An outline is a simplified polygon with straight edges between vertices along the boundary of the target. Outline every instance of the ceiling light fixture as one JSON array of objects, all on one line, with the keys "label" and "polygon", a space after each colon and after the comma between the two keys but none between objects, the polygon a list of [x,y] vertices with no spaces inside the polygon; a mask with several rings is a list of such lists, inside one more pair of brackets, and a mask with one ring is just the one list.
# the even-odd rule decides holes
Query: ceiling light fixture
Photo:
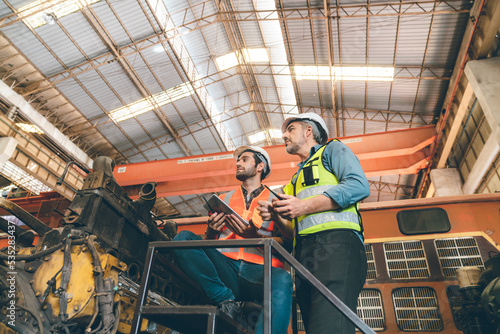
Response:
[{"label": "ceiling light fixture", "polygon": [[[23,19],[24,22],[33,28],[37,28],[46,24],[53,24],[60,18],[77,11],[91,4],[102,0],[70,0],[66,1],[56,0],[37,0],[25,6],[21,7],[17,10],[19,18]],[[50,12],[46,11],[38,14],[31,14],[35,12],[43,11],[45,9],[50,9]]]},{"label": "ceiling light fixture", "polygon": [[167,90],[137,101],[131,103],[125,106],[121,107],[109,112],[109,117],[116,122],[120,122],[139,115],[147,112],[153,110],[155,106],[159,107],[191,95],[194,94],[194,89],[190,83],[184,83]]},{"label": "ceiling light fixture", "polygon": [[393,81],[394,75],[394,67],[381,67],[359,66],[335,66],[330,68],[329,66],[294,66],[295,74],[297,80],[332,80],[330,79],[349,81]]},{"label": "ceiling light fixture", "polygon": [[56,15],[53,13],[52,13],[47,12],[43,13],[43,18],[46,23],[50,25],[52,25],[56,23],[57,19]]}]

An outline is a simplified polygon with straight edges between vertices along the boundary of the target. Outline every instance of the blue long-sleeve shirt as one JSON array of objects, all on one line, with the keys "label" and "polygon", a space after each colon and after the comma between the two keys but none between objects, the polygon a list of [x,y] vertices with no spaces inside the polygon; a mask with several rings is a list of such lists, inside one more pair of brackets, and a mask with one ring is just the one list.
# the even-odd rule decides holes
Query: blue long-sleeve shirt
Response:
[{"label": "blue long-sleeve shirt", "polygon": [[[338,141],[331,141],[325,148],[322,157],[322,161],[326,169],[332,173],[337,177],[339,184],[322,193],[337,203],[341,208],[345,208],[353,204],[362,200],[370,195],[370,188],[366,177],[358,159],[351,150],[344,144]],[[319,144],[312,147],[309,156],[307,160],[298,164],[299,169],[297,175],[299,174],[303,166],[322,145]]]}]

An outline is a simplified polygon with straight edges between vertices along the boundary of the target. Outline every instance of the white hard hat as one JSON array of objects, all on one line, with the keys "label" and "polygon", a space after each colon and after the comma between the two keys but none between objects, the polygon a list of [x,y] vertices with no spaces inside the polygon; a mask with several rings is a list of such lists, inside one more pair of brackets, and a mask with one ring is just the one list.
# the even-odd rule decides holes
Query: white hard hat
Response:
[{"label": "white hard hat", "polygon": [[325,122],[322,117],[315,113],[309,112],[310,113],[305,113],[294,115],[286,119],[282,125],[281,129],[282,133],[286,132],[288,125],[293,121],[299,120],[308,121],[312,121],[316,123],[321,133],[321,144],[325,143],[328,139],[329,135],[329,132]]},{"label": "white hard hat", "polygon": [[233,155],[236,160],[237,160],[240,155],[244,152],[247,151],[251,151],[263,157],[266,161],[262,161],[264,162],[266,167],[264,168],[263,173],[263,179],[267,177],[268,177],[271,172],[271,160],[269,155],[263,148],[256,146],[240,146],[234,151]]}]

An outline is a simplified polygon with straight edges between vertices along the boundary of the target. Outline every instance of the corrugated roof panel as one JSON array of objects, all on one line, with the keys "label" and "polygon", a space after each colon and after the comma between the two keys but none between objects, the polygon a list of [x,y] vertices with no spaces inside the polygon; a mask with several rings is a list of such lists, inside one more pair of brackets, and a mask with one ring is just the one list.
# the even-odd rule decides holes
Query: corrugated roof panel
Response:
[{"label": "corrugated roof panel", "polygon": [[404,118],[406,123],[403,122],[399,123],[391,123],[393,122],[388,123],[387,130],[388,131],[399,130],[406,129],[410,128],[409,122],[411,117],[409,116],[403,115],[403,119]]},{"label": "corrugated roof panel", "polygon": [[398,17],[375,17],[370,19],[369,23],[368,60],[368,65],[374,66],[381,65],[388,65],[392,66],[393,63]]},{"label": "corrugated roof panel", "polygon": [[[89,119],[103,115],[104,113],[102,110],[92,99],[77,82],[73,79],[68,79],[54,86],[62,93],[69,98],[71,102],[85,117]],[[90,72],[86,73],[81,76],[90,75],[94,76],[94,74]]]},{"label": "corrugated roof panel", "polygon": [[448,81],[440,80],[423,80],[420,86],[415,112],[435,112],[439,110],[442,106],[443,102],[448,86]]},{"label": "corrugated roof panel", "polygon": [[121,127],[123,132],[128,135],[128,136],[133,143],[137,145],[145,143],[151,141],[151,136],[149,133],[148,128],[144,130],[142,126],[138,122],[135,118],[130,118],[118,123],[118,126]]},{"label": "corrugated roof panel", "polygon": [[228,100],[223,98],[229,94],[226,91],[225,87],[222,82],[213,82],[215,83],[209,85],[205,87],[207,89],[208,93],[214,101],[216,105],[218,110],[221,111],[225,109],[231,109],[233,105],[227,105]]},{"label": "corrugated roof panel", "polygon": [[327,66],[329,63],[328,42],[327,39],[328,34],[325,32],[327,31],[326,22],[323,20],[313,20],[314,37],[313,42],[314,44],[316,61],[314,63],[314,58],[310,60],[310,64],[313,65],[315,64]]},{"label": "corrugated roof panel", "polygon": [[164,152],[168,155],[169,159],[177,158],[187,156],[184,152],[179,146],[176,141],[174,141],[174,140],[162,145],[159,145],[163,152]]},{"label": "corrugated roof panel", "polygon": [[404,66],[405,65],[410,65],[421,66],[422,64],[430,26],[431,19],[431,15],[418,15],[414,16],[405,16],[401,17],[399,37],[396,58],[396,65]]},{"label": "corrugated roof panel", "polygon": [[128,158],[130,164],[131,163],[135,163],[144,162],[145,160],[145,159],[141,154],[138,154],[134,155]]},{"label": "corrugated roof panel", "polygon": [[240,21],[239,24],[240,30],[242,34],[245,41],[246,48],[262,48],[264,45],[264,41],[261,32],[259,22],[255,21]]},{"label": "corrugated roof panel", "polygon": [[111,29],[110,33],[113,37],[115,43],[121,46],[130,43],[130,38],[123,34],[128,31],[134,40],[140,39],[155,34],[154,30],[144,11],[137,1],[116,1],[109,3],[113,10],[115,11],[123,25],[117,25],[116,23],[114,14],[105,14],[108,15],[113,15],[112,18],[106,16],[104,20],[111,23],[111,25],[106,25],[106,29]]},{"label": "corrugated roof panel", "polygon": [[100,67],[99,70],[103,77],[113,88],[123,101],[127,104],[134,102],[145,97],[139,92],[139,91],[129,78],[120,65],[116,62],[113,62],[105,66]]},{"label": "corrugated roof panel", "polygon": [[340,53],[339,43],[340,41],[339,29],[340,20],[338,19],[334,19],[336,20],[332,20],[331,25],[332,46],[333,50],[333,55],[334,65],[338,65],[341,64]]},{"label": "corrugated roof panel", "polygon": [[172,103],[162,106],[161,109],[163,112],[169,124],[170,124],[175,128],[177,129],[186,126],[185,122],[182,119],[180,113],[184,112],[182,111],[184,110],[178,108],[177,101],[173,102],[175,103]]},{"label": "corrugated roof panel", "polygon": [[312,37],[311,32],[309,28],[309,22],[304,20],[296,20],[298,21],[291,20],[284,23],[287,25],[289,34],[288,35],[290,39],[292,35],[293,36],[301,36],[301,38],[294,38],[289,45],[291,49],[292,54],[293,58],[293,65],[314,65],[314,58]]},{"label": "corrugated roof panel", "polygon": [[320,104],[318,86],[318,82],[313,80],[297,80],[298,91],[300,92],[300,99],[303,106],[319,106]]},{"label": "corrugated roof panel", "polygon": [[[181,38],[184,44],[187,49],[192,60],[196,64],[205,63],[212,56],[205,40],[205,39],[213,28],[207,29],[208,33],[204,31],[203,33],[199,30],[194,30],[187,34],[181,36]],[[201,71],[198,73],[204,73],[201,75],[205,76],[205,71]],[[221,43],[224,44],[224,39],[223,37]],[[210,28],[211,26],[205,27]],[[214,47],[213,45],[210,46]]]},{"label": "corrugated roof panel", "polygon": [[[44,25],[37,29],[37,33],[42,39],[62,62],[68,67],[70,67],[83,62],[87,60],[85,57],[70,39],[66,33],[56,25]],[[64,19],[68,20],[73,14],[63,18]]]},{"label": "corrugated roof panel", "polygon": [[[5,17],[13,13],[13,11],[3,2],[1,3],[0,4],[0,17]],[[11,4],[12,6],[12,2],[11,0]],[[13,19],[15,19],[14,17]]]},{"label": "corrugated roof panel", "polygon": [[[151,136],[155,138],[167,134],[167,130],[163,124],[158,118],[154,112],[155,111],[150,111],[137,116],[136,115],[137,120],[144,126],[151,135]],[[159,107],[163,115],[164,113],[165,105],[164,107]]]},{"label": "corrugated roof panel", "polygon": [[[202,118],[200,111],[197,106],[203,107],[201,103],[195,95],[189,96],[174,102],[175,107],[179,111],[181,118],[182,116],[183,121],[177,120],[179,121],[172,121],[172,125],[176,128],[184,126],[201,120]],[[198,106],[194,103],[193,96],[197,101]]]},{"label": "corrugated roof panel", "polygon": [[104,137],[106,137],[110,143],[112,143],[117,149],[122,150],[128,149],[134,146],[121,131],[113,122],[109,122],[111,123],[104,124],[98,127],[98,129]]},{"label": "corrugated roof panel", "polygon": [[[158,45],[147,49],[141,52],[148,64],[154,72],[156,77],[165,90],[176,86],[185,82],[185,80],[179,74],[168,55],[162,46]],[[149,77],[148,80],[150,86],[152,83],[151,89],[155,86],[156,79]],[[132,55],[131,60],[140,57],[137,55]],[[177,66],[182,74],[182,69],[177,62]],[[170,53],[171,51],[170,47],[166,45]],[[175,58],[171,52],[171,57]],[[135,62],[131,63],[135,65]],[[145,67],[144,70],[148,70]]]},{"label": "corrugated roof panel", "polygon": [[[16,23],[11,25],[6,28],[2,29],[2,31],[13,44],[43,73],[48,76],[52,74],[57,73],[64,70],[63,66],[54,58],[46,48],[29,30],[22,21]],[[40,29],[49,25],[46,25],[39,28]]]},{"label": "corrugated roof panel", "polygon": [[280,101],[274,83],[273,77],[271,74],[270,70],[265,72],[269,73],[268,74],[256,75],[255,76],[260,87],[261,94],[263,98],[264,101],[271,103],[279,103]]},{"label": "corrugated roof panel", "polygon": [[223,123],[228,133],[231,137],[236,147],[241,145],[245,145],[248,144],[242,128],[241,121],[237,118],[230,118],[232,119],[225,120]]},{"label": "corrugated roof panel", "polygon": [[387,110],[389,103],[389,98],[391,87],[392,82],[380,82],[368,81],[367,84],[367,105],[369,109]]},{"label": "corrugated roof panel", "polygon": [[451,69],[454,66],[458,52],[467,23],[468,13],[462,13],[460,14],[436,15],[434,21],[429,42],[426,60],[425,64],[428,66],[444,66]]},{"label": "corrugated roof panel", "polygon": [[168,158],[160,149],[155,147],[144,152],[144,153],[146,156],[148,161],[163,160]]},{"label": "corrugated roof panel", "polygon": [[342,46],[342,65],[366,65],[366,18],[349,18],[340,20],[340,35]]},{"label": "corrugated roof panel", "polygon": [[183,136],[182,139],[184,143],[192,154],[193,155],[200,155],[205,153],[200,149],[198,138],[198,136],[196,136],[196,138],[192,135],[185,135],[187,136]]},{"label": "corrugated roof panel", "polygon": [[365,81],[343,81],[344,107],[349,108],[365,109]]},{"label": "corrugated roof panel", "polygon": [[323,106],[328,108],[332,108],[332,87],[330,81],[322,80],[319,83],[321,94],[322,107]]},{"label": "corrugated roof panel", "polygon": [[394,81],[392,94],[390,108],[391,110],[402,111],[413,111],[413,106],[415,98],[416,92],[416,88],[418,84],[418,80],[401,80],[395,79]]},{"label": "corrugated roof panel", "polygon": [[385,124],[384,122],[368,121],[367,119],[365,129],[365,133],[376,133],[385,131]]},{"label": "corrugated roof panel", "polygon": [[359,135],[364,133],[364,121],[362,120],[346,119],[345,121],[344,119],[345,127],[345,133],[344,133],[339,136],[352,136]]},{"label": "corrugated roof panel", "polygon": [[214,135],[217,136],[216,132],[213,131],[216,130],[212,127],[206,128],[196,132],[195,137],[198,144],[200,148],[199,153],[191,152],[195,155],[200,154],[206,154],[220,152],[219,147],[214,139]]},{"label": "corrugated roof panel", "polygon": [[[61,23],[85,54],[90,59],[108,52],[107,48],[99,37],[91,27],[81,12],[76,12],[74,13],[63,17],[59,20]],[[76,65],[78,62],[73,61]],[[81,32],[85,30],[85,34]],[[79,62],[85,61],[84,59]]]},{"label": "corrugated roof panel", "polygon": [[[147,66],[153,66],[153,64],[146,64],[144,60],[147,57],[142,58],[137,54],[126,57],[130,63],[134,65],[134,70],[139,77],[141,82],[144,84],[150,95],[153,95],[160,92],[164,91],[164,90],[156,79],[151,71]],[[146,50],[148,55],[149,54],[154,51]],[[137,90],[133,85],[130,89]],[[154,73],[156,71],[153,69]]]},{"label": "corrugated roof panel", "polygon": [[[100,21],[115,43],[116,45],[120,46],[128,44],[132,42],[128,36],[120,23],[109,6],[107,5],[105,1],[101,1],[99,4],[100,5],[92,6],[92,9]],[[114,9],[117,2],[113,2],[111,5]],[[129,3],[129,1],[122,1],[126,3]],[[134,5],[131,3],[132,7]]]},{"label": "corrugated roof panel", "polygon": [[[17,10],[22,7],[27,5],[33,2],[33,0],[10,0],[9,3],[11,6]],[[2,6],[6,6],[6,4],[2,3]]]}]

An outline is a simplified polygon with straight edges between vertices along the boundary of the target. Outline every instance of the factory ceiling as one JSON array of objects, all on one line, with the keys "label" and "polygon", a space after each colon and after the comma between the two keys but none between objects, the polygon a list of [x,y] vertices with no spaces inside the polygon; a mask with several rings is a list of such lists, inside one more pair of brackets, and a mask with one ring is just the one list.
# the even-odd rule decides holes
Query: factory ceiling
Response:
[{"label": "factory ceiling", "polygon": [[[113,157],[118,165],[123,165],[222,153],[243,145],[269,146],[282,144],[280,125],[289,114],[315,112],[323,116],[333,137],[345,138],[349,143],[370,134],[388,132],[389,142],[393,132],[430,126],[436,130],[432,143],[427,148],[426,163],[417,170],[370,174],[371,195],[366,202],[396,200],[425,195],[429,187],[428,172],[443,157],[443,147],[453,145],[458,135],[443,130],[455,118],[452,103],[460,103],[461,82],[466,61],[491,56],[496,47],[500,6],[493,0],[404,1],[386,0],[303,1],[299,0],[211,0],[207,1],[117,0],[4,0],[0,5],[0,62],[1,136],[17,138],[18,145],[8,168],[3,166],[1,174],[18,185],[36,192],[55,189],[67,197],[82,184],[77,170],[62,188],[53,183],[69,160],[76,160],[84,167],[91,168],[93,159],[101,154]],[[200,193],[180,192],[158,200],[157,212],[168,215],[202,215]],[[444,162],[451,152],[445,150]],[[16,179],[14,173],[26,173]]]}]

